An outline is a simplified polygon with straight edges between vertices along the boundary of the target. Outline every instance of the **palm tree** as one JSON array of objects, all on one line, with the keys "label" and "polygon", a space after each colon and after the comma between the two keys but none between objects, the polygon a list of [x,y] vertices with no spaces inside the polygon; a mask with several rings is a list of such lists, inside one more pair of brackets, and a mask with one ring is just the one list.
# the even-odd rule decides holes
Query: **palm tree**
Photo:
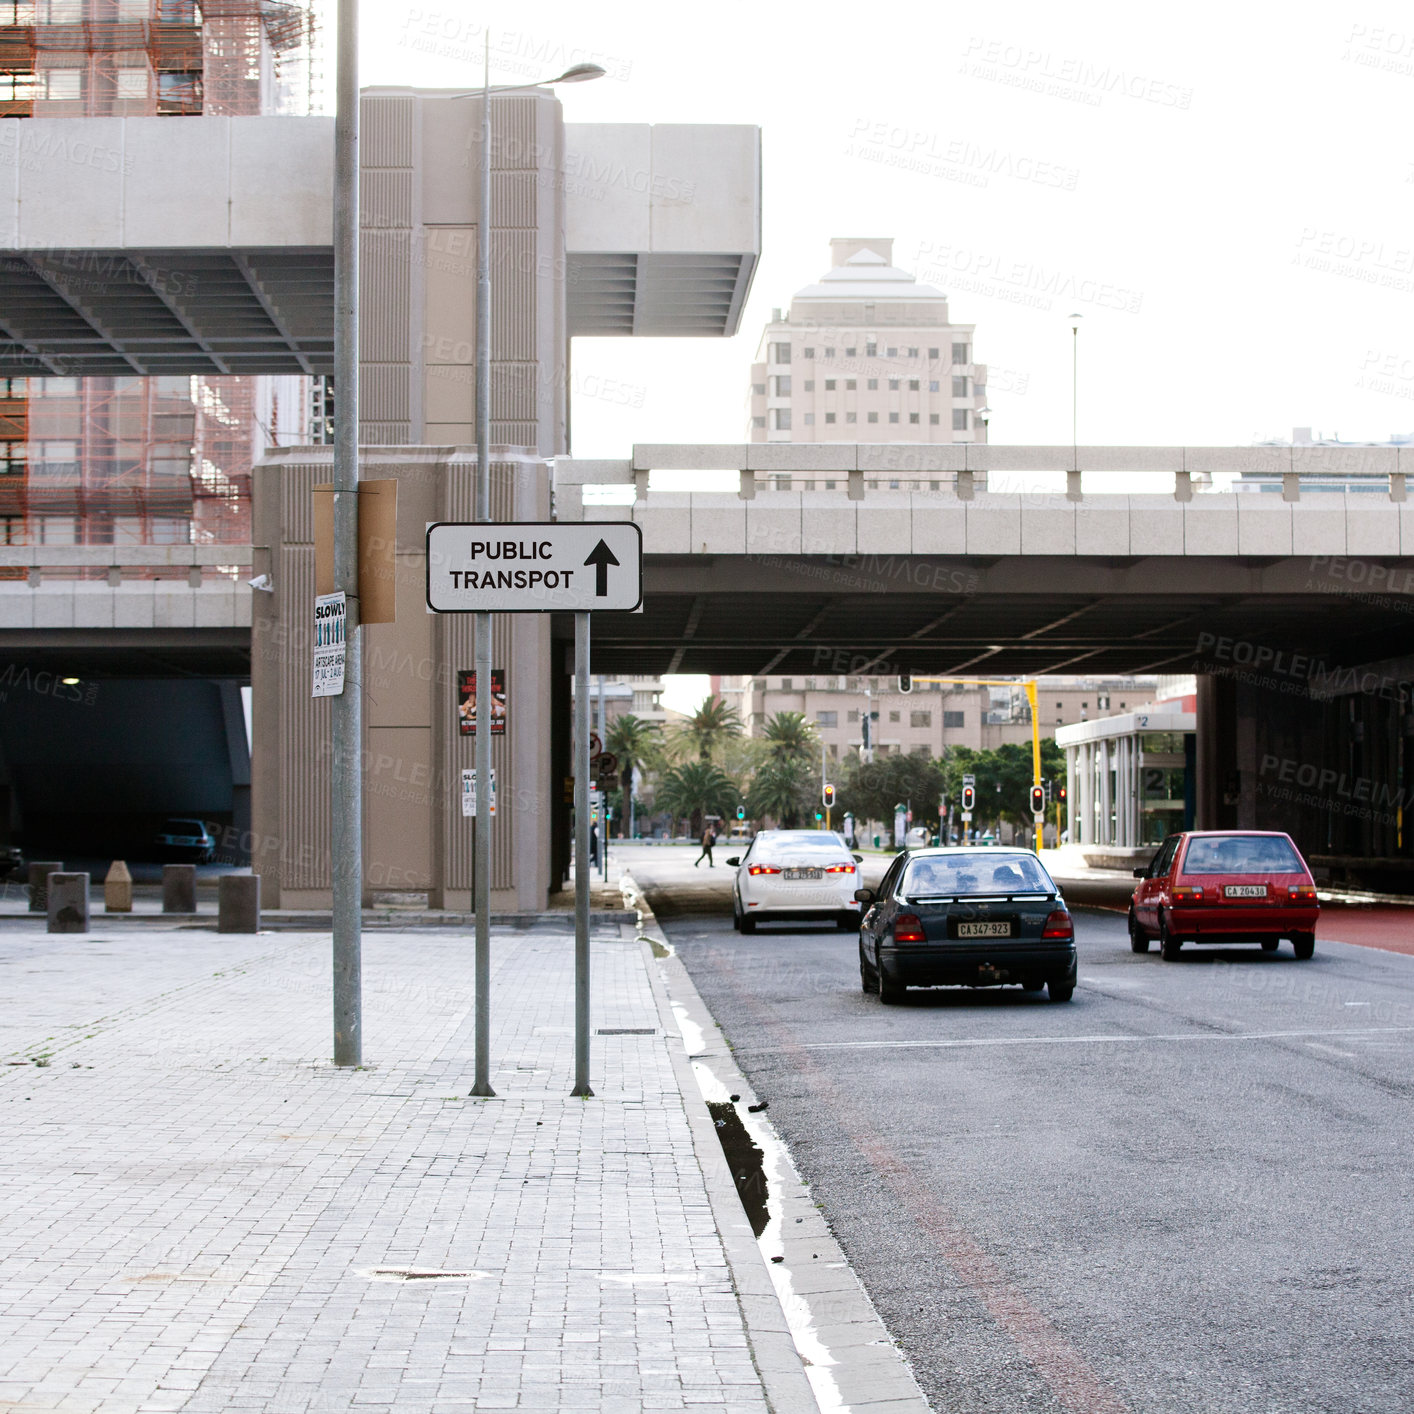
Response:
[{"label": "palm tree", "polygon": [[812,756],[818,744],[818,737],[814,724],[807,720],[804,713],[792,711],[779,711],[765,722],[763,734],[772,755],[778,757],[801,757]]},{"label": "palm tree", "polygon": [[620,812],[621,833],[626,826],[629,839],[633,834],[633,791],[635,775],[639,773],[656,742],[660,725],[629,713],[615,719],[607,731],[605,748],[618,758],[623,796],[623,805]]},{"label": "palm tree", "polygon": [[680,736],[696,748],[701,762],[710,760],[713,749],[726,739],[741,736],[744,727],[736,710],[719,697],[714,696],[703,700],[695,712],[684,721],[678,729]]},{"label": "palm tree", "polygon": [[737,786],[720,768],[708,761],[697,760],[675,766],[664,775],[657,787],[656,802],[676,817],[689,816],[694,835],[701,832],[703,815],[727,816],[734,810],[739,796]]},{"label": "palm tree", "polygon": [[756,772],[748,792],[747,809],[754,820],[760,821],[769,817],[778,820],[782,828],[796,828],[802,813],[808,810],[810,793],[814,782],[813,766],[805,755],[780,755],[767,758]]}]

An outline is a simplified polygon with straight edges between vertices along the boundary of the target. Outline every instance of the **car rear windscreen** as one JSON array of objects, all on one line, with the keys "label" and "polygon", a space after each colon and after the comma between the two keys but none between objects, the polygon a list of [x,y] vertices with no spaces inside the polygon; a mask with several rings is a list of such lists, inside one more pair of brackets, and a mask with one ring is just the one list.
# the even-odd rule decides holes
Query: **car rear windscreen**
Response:
[{"label": "car rear windscreen", "polygon": [[1232,835],[1228,836],[1201,836],[1190,839],[1182,870],[1184,875],[1206,875],[1272,873],[1304,873],[1302,862],[1289,841],[1281,837]]},{"label": "car rear windscreen", "polygon": [[902,892],[908,897],[1011,894],[1016,893],[1049,893],[1054,891],[1054,886],[1036,859],[1028,855],[998,855],[989,850],[985,859],[974,856],[941,856],[918,859],[912,862],[905,873]]},{"label": "car rear windscreen", "polygon": [[809,832],[796,835],[782,836],[758,841],[756,853],[770,856],[794,855],[806,852],[822,851],[835,855],[849,856],[848,847],[839,838],[828,832]]}]

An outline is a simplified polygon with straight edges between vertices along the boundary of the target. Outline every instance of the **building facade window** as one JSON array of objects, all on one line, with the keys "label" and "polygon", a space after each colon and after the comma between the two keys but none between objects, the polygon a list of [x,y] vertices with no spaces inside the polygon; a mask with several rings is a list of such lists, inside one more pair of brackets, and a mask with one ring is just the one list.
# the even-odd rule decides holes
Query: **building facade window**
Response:
[{"label": "building facade window", "polygon": [[846,412],[846,424],[853,424],[857,422],[857,416],[855,412]]},{"label": "building facade window", "polygon": [[853,724],[858,722],[860,718],[859,709],[850,709],[847,713],[847,723]]},{"label": "building facade window", "polygon": [[763,396],[766,394],[767,386],[765,383],[752,383],[752,391],[753,395]]},{"label": "building facade window", "polygon": [[[877,344],[872,340],[866,342],[866,357],[877,357]],[[872,312],[872,307],[867,308]]]},{"label": "building facade window", "polygon": [[917,358],[919,355],[919,348],[911,345],[908,349],[908,356],[911,358]]},{"label": "building facade window", "polygon": [[835,728],[838,724],[838,711],[816,711],[815,718],[817,725],[823,728]]},{"label": "building facade window", "polygon": [[900,711],[896,710],[891,710],[889,713],[889,722],[892,724],[896,724],[900,722]]},{"label": "building facade window", "polygon": [[857,380],[853,379],[847,379],[845,383],[845,391],[855,391],[857,387]]},{"label": "building facade window", "polygon": [[808,426],[814,426],[814,414],[810,412],[804,413],[804,424]]},{"label": "building facade window", "polygon": [[788,365],[791,361],[791,347],[789,343],[771,343],[770,348],[770,362],[781,365]]},{"label": "building facade window", "polygon": [[960,710],[944,710],[942,726],[946,729],[951,728],[963,728],[965,724],[965,712]]},{"label": "building facade window", "polygon": [[790,396],[792,391],[790,375],[775,375],[773,379],[773,391],[775,396]]},{"label": "building facade window", "polygon": [[915,412],[909,414],[909,423],[915,425],[920,423],[920,414]]},{"label": "building facade window", "polygon": [[940,416],[936,413],[931,413],[929,416],[929,421],[930,425],[940,425]]},{"label": "building facade window", "polygon": [[916,379],[909,379],[909,391],[920,391],[920,380]]},{"label": "building facade window", "polygon": [[916,728],[926,728],[931,727],[931,711],[925,710],[912,710],[910,714],[910,726]]},{"label": "building facade window", "polygon": [[793,687],[793,678],[786,677],[781,679],[780,687],[782,691],[791,691]]},{"label": "building facade window", "polygon": [[937,360],[940,356],[940,349],[937,347],[929,347],[928,354],[929,359]]},{"label": "building facade window", "polygon": [[867,390],[877,390],[878,386],[878,378],[871,378],[866,380],[866,386]]},{"label": "building facade window", "polygon": [[954,431],[964,431],[969,429],[969,414],[967,409],[963,408],[958,408],[953,410],[952,426]]},{"label": "building facade window", "polygon": [[965,364],[969,362],[969,344],[954,342],[951,348],[951,361],[955,364]]},{"label": "building facade window", "polygon": [[867,421],[872,424],[877,423],[878,421],[878,413],[870,411],[867,415]]},{"label": "building facade window", "polygon": [[856,347],[847,347],[845,349],[845,356],[849,358],[855,357],[857,353]]},{"label": "building facade window", "polygon": [[966,397],[968,394],[968,378],[965,376],[954,376],[952,380],[952,389],[954,397]]},{"label": "building facade window", "polygon": [[836,388],[836,379],[826,379],[824,382],[825,391],[834,391]]},{"label": "building facade window", "polygon": [[900,380],[896,378],[892,378],[888,380],[889,382],[889,391],[900,391]]},{"label": "building facade window", "polygon": [[791,430],[792,425],[791,418],[791,410],[787,408],[771,409],[772,429],[780,431]]},{"label": "building facade window", "polygon": [[940,380],[930,380],[929,385],[929,392],[936,393],[940,391]]},{"label": "building facade window", "polygon": [[813,392],[815,388],[814,380],[805,380],[803,384],[803,388],[805,392]]},{"label": "building facade window", "polygon": [[833,359],[835,355],[835,351],[833,347],[825,347],[823,351],[823,355],[825,359]]},{"label": "building facade window", "polygon": [[899,414],[896,412],[889,412],[889,420],[890,424],[899,424]]},{"label": "building facade window", "polygon": [[752,419],[752,427],[763,430],[766,426],[766,418],[763,416],[754,416]]},{"label": "building facade window", "polygon": [[836,421],[836,414],[832,412],[827,412],[825,415],[825,424],[834,424]]},{"label": "building facade window", "polygon": [[815,356],[815,351],[813,347],[805,347],[803,350],[803,358],[807,360],[813,360]]}]

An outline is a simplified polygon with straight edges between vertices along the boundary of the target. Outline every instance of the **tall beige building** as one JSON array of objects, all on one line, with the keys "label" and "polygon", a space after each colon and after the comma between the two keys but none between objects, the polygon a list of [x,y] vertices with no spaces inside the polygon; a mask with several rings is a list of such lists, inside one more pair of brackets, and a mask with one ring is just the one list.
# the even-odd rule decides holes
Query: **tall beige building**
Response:
[{"label": "tall beige building", "polygon": [[796,292],[785,319],[777,309],[765,330],[751,374],[750,437],[753,442],[902,442],[945,443],[986,441],[986,366],[974,361],[973,325],[951,323],[946,295],[892,265],[892,238],[832,238],[832,266],[819,281]]}]

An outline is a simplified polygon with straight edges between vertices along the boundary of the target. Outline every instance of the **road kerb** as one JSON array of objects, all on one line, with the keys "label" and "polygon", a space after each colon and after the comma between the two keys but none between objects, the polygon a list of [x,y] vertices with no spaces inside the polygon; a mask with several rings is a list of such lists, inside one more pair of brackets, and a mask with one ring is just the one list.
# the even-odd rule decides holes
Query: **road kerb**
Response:
[{"label": "road kerb", "polygon": [[[733,1275],[756,1362],[774,1410],[784,1413],[844,1410],[858,1401],[861,1387],[869,1390],[869,1408],[887,1409],[890,1414],[928,1414],[930,1406],[799,1175],[785,1145],[765,1113],[748,1112],[758,1101],[717,1026],[631,875],[625,873],[625,897],[640,913],[639,935],[664,1030],[670,1038],[669,1050],[682,1091],[715,1217]],[[736,1094],[739,1117],[779,1172],[768,1201],[774,1220],[760,1242],[754,1236],[706,1106],[709,1090],[724,1097]]]}]

